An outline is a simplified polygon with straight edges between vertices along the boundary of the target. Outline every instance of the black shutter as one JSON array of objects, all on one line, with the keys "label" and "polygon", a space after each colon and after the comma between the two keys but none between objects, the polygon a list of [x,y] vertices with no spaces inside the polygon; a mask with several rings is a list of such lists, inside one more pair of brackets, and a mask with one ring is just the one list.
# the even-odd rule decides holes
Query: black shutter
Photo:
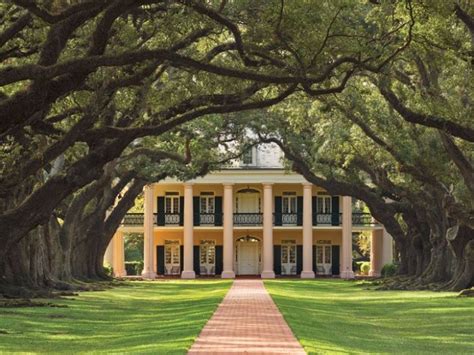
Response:
[{"label": "black shutter", "polygon": [[215,274],[218,275],[222,274],[223,268],[223,246],[217,245],[215,251],[216,253],[215,258],[216,256],[215,263],[216,261],[215,268]]},{"label": "black shutter", "polygon": [[275,206],[275,226],[281,226],[282,224],[282,197],[280,196],[275,196],[274,200]]},{"label": "black shutter", "polygon": [[313,226],[316,226],[317,224],[317,196],[312,196],[312,220]]},{"label": "black shutter", "polygon": [[164,275],[165,273],[165,247],[161,245],[158,245],[157,248],[157,273],[160,275]]},{"label": "black shutter", "polygon": [[200,275],[200,246],[195,246],[197,245],[193,246],[193,268],[196,275]]},{"label": "black shutter", "polygon": [[166,225],[165,224],[165,197],[161,196],[157,197],[157,225],[162,226]]},{"label": "black shutter", "polygon": [[340,269],[339,265],[340,259],[340,247],[337,245],[333,245],[332,248],[332,274],[335,275],[339,275],[340,273]]},{"label": "black shutter", "polygon": [[182,245],[180,245],[180,274],[183,270],[184,266],[184,246]]},{"label": "black shutter", "polygon": [[281,275],[281,246],[279,245],[274,245],[274,271],[276,275]]},{"label": "black shutter", "polygon": [[339,226],[339,196],[332,196],[332,216],[331,218],[333,227],[334,226]]},{"label": "black shutter", "polygon": [[297,196],[297,224],[298,226],[302,226],[303,222],[303,196]]},{"label": "black shutter", "polygon": [[180,203],[179,210],[179,225],[182,226],[184,225],[184,198],[185,197],[181,196],[179,198]]},{"label": "black shutter", "polygon": [[214,222],[215,226],[222,226],[222,197],[220,196],[216,196],[215,199],[215,213]]},{"label": "black shutter", "polygon": [[193,196],[193,220],[194,226],[199,226],[200,224],[200,197],[198,196]]},{"label": "black shutter", "polygon": [[312,262],[313,266],[313,271],[316,275],[317,273],[317,267],[316,254],[317,256],[316,251],[316,245],[313,245],[313,264]]},{"label": "black shutter", "polygon": [[297,275],[300,275],[302,271],[303,265],[303,246],[301,245],[297,245],[296,248],[296,271]]}]

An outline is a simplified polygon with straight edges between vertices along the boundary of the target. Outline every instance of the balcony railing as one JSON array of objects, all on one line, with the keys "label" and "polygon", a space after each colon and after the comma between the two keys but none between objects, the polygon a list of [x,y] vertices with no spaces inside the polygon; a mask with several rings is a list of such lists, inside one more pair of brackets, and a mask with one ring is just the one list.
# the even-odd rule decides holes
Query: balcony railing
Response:
[{"label": "balcony railing", "polygon": [[282,216],[282,224],[285,225],[296,225],[298,222],[298,214],[296,213],[283,213]]},{"label": "balcony railing", "polygon": [[124,217],[122,223],[124,225],[143,225],[144,223],[144,214],[142,213],[127,213]]},{"label": "balcony railing", "polygon": [[378,223],[373,219],[373,218],[370,213],[354,212],[352,214],[352,223],[353,225],[362,226],[368,226],[373,225]]},{"label": "balcony railing", "polygon": [[317,225],[324,224],[331,225],[332,223],[332,214],[324,213],[319,213],[317,214],[316,215],[316,223]]},{"label": "balcony railing", "polygon": [[199,215],[200,221],[199,221],[201,225],[214,225],[215,223],[215,214],[213,213],[202,213]]},{"label": "balcony railing", "polygon": [[[241,226],[258,226],[263,224],[263,213],[234,213],[233,217],[234,221],[234,225]],[[369,213],[353,212],[352,215],[352,224],[355,226],[370,226],[378,224]],[[302,217],[297,214],[279,214],[275,213],[273,223],[275,225],[298,225],[298,217]],[[127,213],[124,217],[122,224],[125,225],[138,226],[144,224],[144,213]],[[313,220],[317,223],[314,225],[333,225],[333,214],[315,214]],[[199,216],[201,225],[215,225],[216,221],[216,214],[212,213],[201,213]],[[164,219],[165,225],[180,225],[180,214],[164,214]],[[342,215],[340,212],[339,217],[338,225],[342,225]],[[154,224],[157,224],[157,215],[155,212],[154,217]],[[279,224],[275,224],[277,220]]]},{"label": "balcony railing", "polygon": [[277,226],[293,225],[297,225],[302,223],[302,213],[301,215],[297,213],[274,213],[273,216],[273,224]]},{"label": "balcony railing", "polygon": [[263,223],[263,214],[261,213],[234,213],[233,219],[234,225],[245,226],[251,226],[262,225]]},{"label": "balcony railing", "polygon": [[180,223],[180,214],[178,213],[165,213],[164,215],[164,219],[165,225],[179,225]]}]

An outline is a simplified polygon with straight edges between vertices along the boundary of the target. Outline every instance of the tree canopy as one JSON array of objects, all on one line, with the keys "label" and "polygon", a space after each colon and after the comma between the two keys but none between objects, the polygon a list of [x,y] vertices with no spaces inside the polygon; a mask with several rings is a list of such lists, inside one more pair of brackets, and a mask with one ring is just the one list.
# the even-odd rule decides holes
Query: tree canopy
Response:
[{"label": "tree canopy", "polygon": [[[244,127],[252,127],[264,141],[273,140],[281,146],[294,168],[308,179],[334,193],[351,195],[366,202],[374,216],[384,224],[398,243],[404,265],[402,272],[425,276],[423,283],[450,280],[449,288],[472,283],[473,178],[472,73],[474,32],[473,9],[469,2],[379,1],[246,1],[149,0],[53,1],[11,0],[0,4],[0,231],[0,275],[9,282],[40,286],[57,285],[76,277],[102,277],[101,260],[107,244],[123,216],[145,184],[173,175],[185,180],[215,169],[231,156],[220,149],[228,140],[241,141],[240,148],[245,149]],[[433,280],[423,272],[433,267],[434,246],[439,246],[438,264],[453,259],[440,279]],[[420,260],[410,267],[414,234],[423,240]],[[44,251],[33,255],[23,252],[33,245]],[[29,265],[35,265],[36,275],[26,277]],[[84,269],[78,261],[87,255],[91,256]],[[19,255],[25,255],[18,266],[12,265]]]}]

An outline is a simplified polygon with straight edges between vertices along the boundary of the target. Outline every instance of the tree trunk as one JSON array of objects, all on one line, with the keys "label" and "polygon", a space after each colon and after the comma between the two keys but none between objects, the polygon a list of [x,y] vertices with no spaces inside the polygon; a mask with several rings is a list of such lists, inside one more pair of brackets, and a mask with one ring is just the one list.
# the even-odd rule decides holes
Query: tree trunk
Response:
[{"label": "tree trunk", "polygon": [[456,256],[455,261],[455,271],[450,281],[442,288],[448,290],[457,291],[474,286],[474,230],[465,226],[454,226],[448,231],[447,238],[448,242],[453,253]]}]

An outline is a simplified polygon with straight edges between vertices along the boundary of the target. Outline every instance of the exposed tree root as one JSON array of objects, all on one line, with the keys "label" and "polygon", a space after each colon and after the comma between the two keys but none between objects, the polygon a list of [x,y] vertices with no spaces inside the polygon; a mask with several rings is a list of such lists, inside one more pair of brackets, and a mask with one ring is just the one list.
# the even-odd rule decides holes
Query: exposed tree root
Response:
[{"label": "exposed tree root", "polygon": [[115,287],[121,284],[121,282],[116,280],[108,281],[86,280],[75,280],[68,283],[63,281],[52,283],[46,287],[31,287],[16,285],[4,284],[0,284],[0,300],[5,299],[30,300],[28,299],[40,298],[57,299],[66,296],[78,296],[77,292],[90,291],[101,291]]},{"label": "exposed tree root", "polygon": [[461,297],[474,297],[474,288],[469,288],[471,289],[466,289],[459,292],[458,296]]},{"label": "exposed tree root", "polygon": [[0,308],[7,308],[30,307],[52,307],[65,308],[69,307],[67,305],[59,304],[55,304],[50,302],[32,301],[29,299],[0,299]]}]

